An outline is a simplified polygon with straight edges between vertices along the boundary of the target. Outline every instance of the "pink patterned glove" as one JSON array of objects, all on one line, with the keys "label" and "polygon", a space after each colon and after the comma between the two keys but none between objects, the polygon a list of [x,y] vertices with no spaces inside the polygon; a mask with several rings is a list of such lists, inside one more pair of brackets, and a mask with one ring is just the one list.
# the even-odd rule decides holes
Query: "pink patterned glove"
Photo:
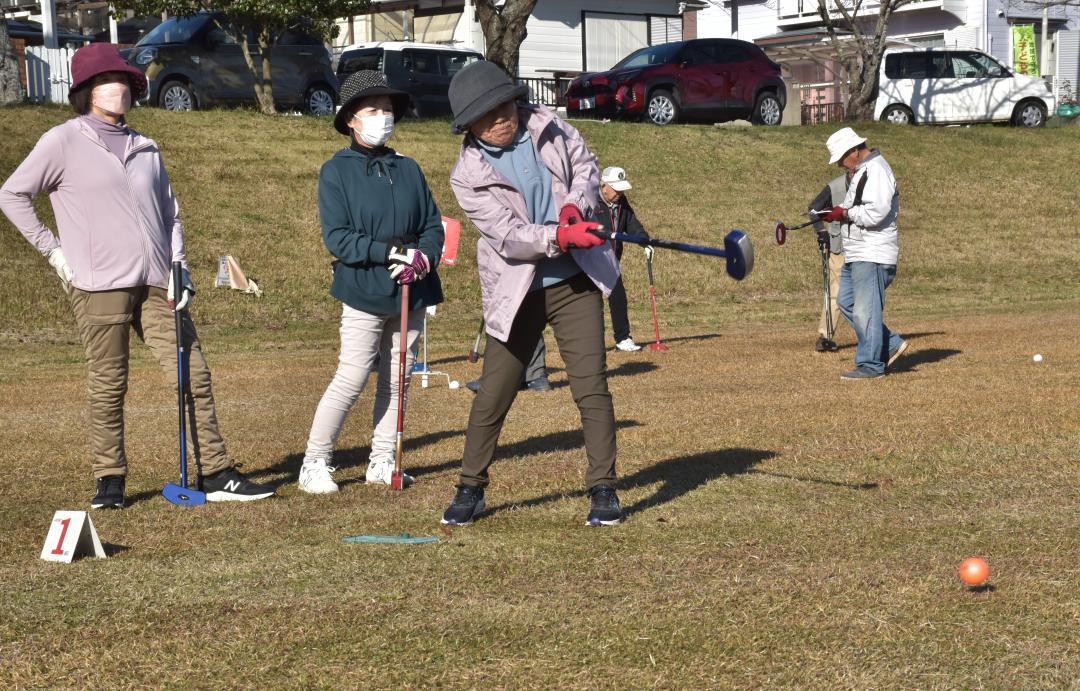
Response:
[{"label": "pink patterned glove", "polygon": [[390,276],[401,285],[414,283],[423,280],[430,271],[430,265],[425,255],[417,249],[403,249],[393,248],[388,257],[390,264]]}]

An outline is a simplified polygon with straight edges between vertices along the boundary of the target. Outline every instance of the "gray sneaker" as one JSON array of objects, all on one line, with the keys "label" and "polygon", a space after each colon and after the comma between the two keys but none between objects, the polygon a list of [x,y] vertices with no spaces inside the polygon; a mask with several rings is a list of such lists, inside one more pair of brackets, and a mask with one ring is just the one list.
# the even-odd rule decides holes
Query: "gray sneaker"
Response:
[{"label": "gray sneaker", "polygon": [[908,342],[904,339],[899,345],[889,356],[886,365],[887,368],[892,366],[896,360],[908,350],[909,346]]},{"label": "gray sneaker", "polygon": [[876,373],[864,366],[860,366],[854,370],[844,373],[839,377],[843,380],[853,380],[876,379],[884,376],[884,373]]}]

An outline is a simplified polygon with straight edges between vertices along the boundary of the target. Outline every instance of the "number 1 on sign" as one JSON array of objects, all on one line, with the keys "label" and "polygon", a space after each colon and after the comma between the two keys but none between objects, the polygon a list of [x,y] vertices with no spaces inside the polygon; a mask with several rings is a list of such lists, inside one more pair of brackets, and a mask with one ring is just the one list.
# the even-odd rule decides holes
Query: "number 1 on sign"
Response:
[{"label": "number 1 on sign", "polygon": [[63,555],[64,552],[63,547],[64,540],[71,521],[70,516],[60,521],[62,528],[56,547],[50,553],[54,555]]}]

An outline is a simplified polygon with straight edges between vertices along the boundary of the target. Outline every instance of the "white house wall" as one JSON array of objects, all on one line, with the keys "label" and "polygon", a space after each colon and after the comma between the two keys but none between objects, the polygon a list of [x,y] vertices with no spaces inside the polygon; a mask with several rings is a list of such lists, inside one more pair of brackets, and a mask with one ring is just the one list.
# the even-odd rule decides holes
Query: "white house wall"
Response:
[{"label": "white house wall", "polygon": [[740,2],[738,6],[738,28],[737,35],[732,34],[730,2],[714,1],[710,7],[698,12],[698,38],[735,38],[751,42],[758,38],[777,33],[777,11],[774,0],[764,1]]},{"label": "white house wall", "polygon": [[622,13],[637,15],[678,15],[678,2],[666,0],[621,0],[617,3],[600,0],[586,0],[582,2],[572,2],[560,0],[539,0],[527,24],[528,36],[522,45],[519,60],[519,74],[523,77],[551,77],[552,70],[574,72],[583,70],[582,56],[583,12]]}]

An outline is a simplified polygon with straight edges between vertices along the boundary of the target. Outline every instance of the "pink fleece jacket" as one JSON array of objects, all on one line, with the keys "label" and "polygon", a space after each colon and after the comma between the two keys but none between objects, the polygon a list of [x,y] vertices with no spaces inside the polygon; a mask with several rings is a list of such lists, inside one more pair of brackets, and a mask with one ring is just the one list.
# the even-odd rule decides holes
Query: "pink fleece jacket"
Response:
[{"label": "pink fleece jacket", "polygon": [[[503,341],[507,340],[516,314],[532,283],[537,261],[561,254],[556,237],[557,227],[531,224],[523,195],[487,162],[472,135],[466,134],[458,158],[451,174],[451,185],[461,208],[480,232],[477,248],[477,259],[487,334]],[[552,174],[552,190],[557,210],[566,204],[574,204],[588,218],[598,205],[599,172],[596,159],[577,130],[546,107],[522,103],[518,108],[520,120],[533,137],[540,158]],[[619,266],[610,242],[588,250],[572,249],[571,256],[606,297],[619,277]]]},{"label": "pink fleece jacket", "polygon": [[[156,142],[133,131],[124,162],[114,155],[91,127],[76,117],[46,132],[27,157],[0,188],[0,210],[44,256],[60,245],[73,273],[72,285],[84,291],[103,291],[146,285],[167,288],[172,260],[186,263],[183,233],[178,206]],[[33,208],[32,198],[43,191],[49,194],[60,238],[46,227]]]}]

